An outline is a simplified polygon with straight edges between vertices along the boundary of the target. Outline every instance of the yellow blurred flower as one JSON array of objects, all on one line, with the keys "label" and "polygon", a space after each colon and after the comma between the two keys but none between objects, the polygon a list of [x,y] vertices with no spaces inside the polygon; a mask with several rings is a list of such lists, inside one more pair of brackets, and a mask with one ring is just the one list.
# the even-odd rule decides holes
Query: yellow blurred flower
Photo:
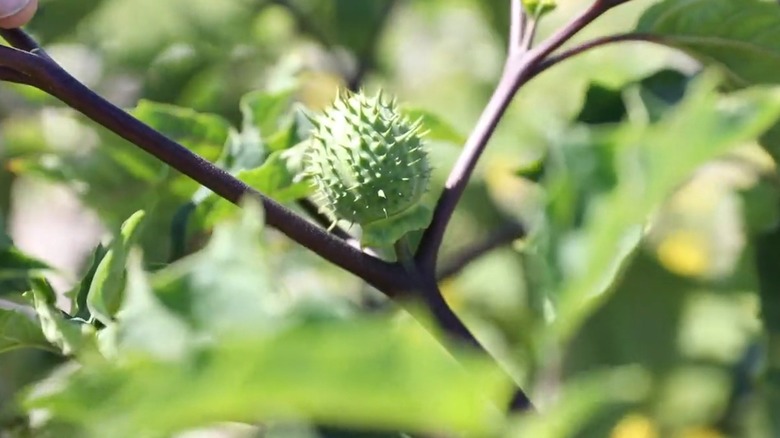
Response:
[{"label": "yellow blurred flower", "polygon": [[675,273],[686,276],[698,276],[704,274],[709,267],[709,255],[707,249],[707,243],[701,234],[690,231],[681,230],[674,232],[663,238],[657,248],[657,255],[661,263],[669,270]]},{"label": "yellow blurred flower", "polygon": [[635,414],[629,414],[622,419],[614,428],[610,434],[610,438],[655,438],[659,436],[656,428],[651,419],[643,415]]},{"label": "yellow blurred flower", "polygon": [[679,434],[679,438],[724,438],[726,437],[714,429],[702,427],[697,428],[693,428],[687,429],[683,431]]}]

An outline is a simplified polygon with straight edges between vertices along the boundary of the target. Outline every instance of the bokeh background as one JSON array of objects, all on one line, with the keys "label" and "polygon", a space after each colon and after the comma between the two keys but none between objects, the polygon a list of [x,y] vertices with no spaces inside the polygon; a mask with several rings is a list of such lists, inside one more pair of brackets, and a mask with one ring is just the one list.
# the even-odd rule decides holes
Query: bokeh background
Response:
[{"label": "bokeh background", "polygon": [[[761,188],[762,175],[773,170],[774,162],[753,144],[745,144],[731,160],[716,160],[701,168],[655,216],[641,255],[624,273],[611,298],[591,317],[587,315],[566,352],[550,351],[544,321],[551,317],[549,299],[538,291],[540,259],[529,256],[527,240],[495,250],[443,283],[446,297],[488,347],[519,380],[527,383],[541,406],[559,406],[533,425],[551,436],[692,437],[743,436],[770,436],[763,398],[755,411],[745,408],[738,383],[753,374],[760,329],[755,279],[748,261],[752,250],[746,230],[745,191],[759,204],[774,198]],[[217,115],[236,127],[244,122],[239,102],[248,92],[294,89],[293,99],[316,111],[331,101],[340,87],[380,88],[398,96],[399,102],[437,116],[450,139],[429,144],[435,169],[434,186],[440,187],[502,72],[508,29],[508,0],[41,0],[41,10],[28,29],[66,70],[112,102],[129,109],[143,99]],[[155,193],[154,176],[145,175],[149,163],[139,159],[135,167],[122,157],[129,146],[45,94],[28,87],[5,84],[0,90],[0,219],[17,246],[58,269],[50,276],[59,293],[69,290],[85,271],[94,247]],[[445,261],[514,220],[523,222],[532,233],[545,226],[547,206],[541,187],[527,175],[544,157],[594,141],[582,133],[589,114],[602,115],[622,106],[598,96],[598,91],[630,101],[635,85],[649,76],[661,94],[683,90],[700,64],[678,52],[644,43],[625,43],[595,50],[551,69],[522,88],[495,134],[449,230],[442,257]],[[283,287],[298,294],[356,296],[367,293],[360,281],[331,267],[270,231],[267,239],[279,253],[278,274]],[[27,382],[40,376],[52,357],[22,350],[0,356],[0,403]],[[171,240],[158,238],[169,233],[173,215],[191,195],[184,189],[165,200],[171,203],[141,238],[147,261],[162,263],[170,258]],[[653,0],[635,0],[603,17],[574,40],[630,30]],[[539,26],[539,40],[588,4],[587,0],[564,0]],[[593,176],[601,158],[585,153],[572,164],[571,174]],[[650,375],[621,374],[598,377],[604,367],[640,364]],[[569,187],[583,212],[596,195]],[[590,406],[610,406],[594,415]],[[584,374],[582,382],[566,386]]]}]

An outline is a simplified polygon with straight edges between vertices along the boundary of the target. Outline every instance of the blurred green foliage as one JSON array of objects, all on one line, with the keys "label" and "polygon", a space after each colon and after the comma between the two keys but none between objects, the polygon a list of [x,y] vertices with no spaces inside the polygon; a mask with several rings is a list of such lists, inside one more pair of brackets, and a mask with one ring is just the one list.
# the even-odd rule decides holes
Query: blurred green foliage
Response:
[{"label": "blurred green foliage", "polygon": [[[358,281],[264,226],[257,205],[240,210],[38,91],[11,85],[0,87],[0,424],[1,436],[164,436],[216,426],[227,436],[398,436],[403,432],[475,436],[592,437],[771,437],[780,435],[780,276],[777,162],[780,141],[777,61],[780,57],[780,8],[774,0],[630,1],[599,20],[580,38],[634,30],[651,34],[675,50],[630,42],[597,50],[552,68],[522,89],[491,142],[448,230],[441,259],[446,262],[511,221],[523,222],[529,235],[481,258],[441,284],[448,300],[489,350],[529,393],[541,411],[505,418],[501,411],[513,388],[491,359],[463,349],[449,354],[414,321]],[[398,96],[409,116],[424,120],[435,170],[429,202],[433,202],[501,71],[509,24],[509,1],[211,0],[41,0],[41,11],[28,28],[68,71],[148,124],[292,209],[311,192],[299,169],[312,114],[322,109],[345,84],[385,89]],[[56,210],[31,213],[24,207],[36,196],[31,181],[68,191],[96,218],[108,237],[68,256],[81,266],[62,288],[41,275],[59,273],[52,253],[26,254],[7,235],[36,235],[34,215],[65,222]],[[541,39],[589,1],[561,2],[539,22]],[[72,223],[73,234],[95,232],[91,224]]]}]

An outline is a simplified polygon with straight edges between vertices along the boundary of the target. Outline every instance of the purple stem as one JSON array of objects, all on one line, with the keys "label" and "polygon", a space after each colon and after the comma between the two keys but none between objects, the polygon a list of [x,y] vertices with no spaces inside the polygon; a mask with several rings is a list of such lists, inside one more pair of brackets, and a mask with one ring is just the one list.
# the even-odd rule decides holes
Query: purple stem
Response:
[{"label": "purple stem", "polygon": [[431,224],[425,232],[422,239],[415,258],[423,271],[435,271],[438,254],[447,226],[475,168],[477,163],[500,120],[519,88],[534,76],[535,72],[543,60],[583,28],[618,3],[613,2],[596,1],[564,27],[539,46],[527,52],[521,51],[509,57],[499,83],[466,143],[462,153],[451,172],[436,206]]}]

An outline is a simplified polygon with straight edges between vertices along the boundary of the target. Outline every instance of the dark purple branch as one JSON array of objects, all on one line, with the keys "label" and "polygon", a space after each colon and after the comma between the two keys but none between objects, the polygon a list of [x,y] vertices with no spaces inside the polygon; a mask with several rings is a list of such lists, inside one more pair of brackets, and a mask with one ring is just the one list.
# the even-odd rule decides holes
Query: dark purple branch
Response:
[{"label": "dark purple branch", "polygon": [[13,47],[29,52],[36,50],[41,50],[41,49],[35,40],[20,29],[4,29],[0,28],[0,35]]},{"label": "dark purple branch", "polygon": [[12,69],[5,67],[0,67],[0,81],[12,82],[15,83],[28,85],[32,85],[32,81],[31,78],[24,74]]},{"label": "dark purple branch", "polygon": [[[417,296],[431,313],[438,327],[454,340],[478,349],[489,355],[484,347],[470,331],[447,303],[442,294],[435,277],[427,272],[419,270],[419,266],[412,266],[411,270],[407,271],[408,276],[416,283]],[[522,411],[533,409],[531,402],[522,389],[518,386],[508,407],[510,411]],[[412,309],[409,313],[415,313]]]},{"label": "dark purple branch", "polygon": [[520,223],[510,222],[489,236],[483,241],[479,242],[468,248],[448,261],[437,273],[437,277],[440,281],[451,277],[457,274],[464,268],[474,261],[486,254],[496,249],[509,244],[512,242],[525,236],[525,229]]},{"label": "dark purple branch", "polygon": [[663,38],[658,35],[634,33],[626,33],[598,38],[585,42],[555,55],[550,56],[537,66],[533,73],[533,77],[555,65],[589,50],[614,43],[621,42],[646,42],[658,44],[664,44]]},{"label": "dark purple branch", "polygon": [[[320,212],[319,208],[310,199],[303,199],[298,202],[299,207],[317,223],[322,227],[327,229],[331,226],[332,220]],[[346,240],[352,239],[351,235],[340,227],[336,226],[331,231],[332,234],[341,239]]]},{"label": "dark purple branch", "polygon": [[539,17],[529,17],[526,29],[527,29],[523,36],[520,50],[525,51],[530,50],[534,43],[536,37],[539,21]]},{"label": "dark purple branch", "polygon": [[448,224],[472,174],[477,163],[502,116],[519,88],[534,76],[535,71],[544,59],[587,25],[618,3],[614,1],[597,0],[593,4],[538,47],[526,52],[519,52],[508,59],[503,73],[498,85],[466,143],[462,153],[451,172],[435,208],[432,222],[424,234],[415,259],[424,271],[435,271],[438,253]]},{"label": "dark purple branch", "polygon": [[29,76],[35,86],[52,95],[123,138],[138,146],[167,164],[208,188],[218,195],[234,203],[238,203],[244,195],[250,195],[261,201],[265,211],[266,222],[300,244],[346,270],[364,279],[370,284],[391,297],[409,288],[408,280],[399,266],[385,262],[364,253],[302,218],[278,203],[266,197],[211,163],[141,122],[96,94],[48,59],[10,47],[0,47],[0,66],[17,70]]}]

